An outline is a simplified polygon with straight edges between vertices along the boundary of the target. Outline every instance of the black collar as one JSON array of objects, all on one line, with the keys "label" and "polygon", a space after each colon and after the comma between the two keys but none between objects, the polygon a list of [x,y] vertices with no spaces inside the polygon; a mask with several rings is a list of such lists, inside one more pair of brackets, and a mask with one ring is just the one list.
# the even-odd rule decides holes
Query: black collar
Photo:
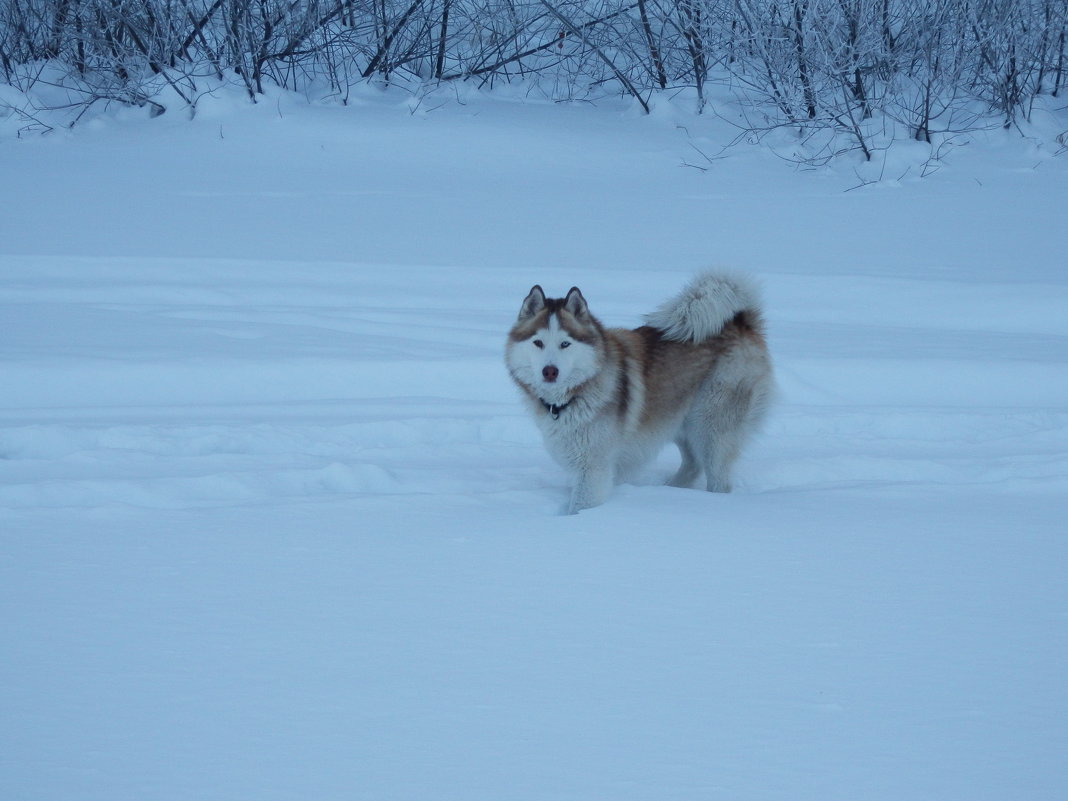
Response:
[{"label": "black collar", "polygon": [[574,398],[560,405],[555,404],[551,404],[540,398],[539,400],[543,406],[549,413],[554,420],[558,419],[561,412],[575,400]]}]

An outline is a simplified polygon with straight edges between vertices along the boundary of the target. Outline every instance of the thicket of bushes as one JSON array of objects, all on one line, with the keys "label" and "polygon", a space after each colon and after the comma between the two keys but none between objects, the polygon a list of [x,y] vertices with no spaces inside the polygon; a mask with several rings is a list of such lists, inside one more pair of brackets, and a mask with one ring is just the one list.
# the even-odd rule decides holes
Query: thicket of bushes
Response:
[{"label": "thicket of bushes", "polygon": [[6,0],[0,11],[0,80],[26,91],[42,80],[62,84],[75,104],[105,100],[151,105],[161,112],[165,88],[193,107],[206,81],[240,80],[254,100],[268,81],[293,90],[315,89],[344,101],[355,84],[365,80],[474,81],[490,84],[520,78],[545,85],[554,96],[578,96],[595,87],[616,87],[645,106],[655,92],[689,86],[702,105],[709,81],[725,81],[753,110],[752,128],[789,124],[846,132],[868,154],[865,121],[876,115],[896,121],[916,139],[930,141],[933,134],[996,118],[1007,127],[1028,116],[1037,96],[1062,94],[1068,86],[1067,64],[1068,0]]}]

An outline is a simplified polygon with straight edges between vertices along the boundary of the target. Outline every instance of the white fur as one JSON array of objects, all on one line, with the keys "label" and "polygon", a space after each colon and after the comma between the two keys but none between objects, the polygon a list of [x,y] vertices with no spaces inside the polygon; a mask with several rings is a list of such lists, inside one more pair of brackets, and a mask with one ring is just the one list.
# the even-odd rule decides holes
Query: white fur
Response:
[{"label": "white fur", "polygon": [[546,448],[554,459],[574,475],[574,483],[564,513],[570,514],[602,504],[607,500],[617,479],[616,465],[619,442],[618,426],[610,419],[598,413],[585,398],[580,398],[556,422],[548,415],[539,415],[536,419],[543,435]]},{"label": "white fur", "polygon": [[718,361],[715,369],[706,380],[674,436],[682,457],[682,462],[674,477],[667,482],[672,486],[690,487],[703,472],[706,489],[711,492],[731,492],[731,469],[745,443],[759,427],[765,417],[773,390],[770,362],[765,348],[746,343],[733,348]]},{"label": "white fur", "polygon": [[[530,338],[509,347],[506,358],[509,369],[516,378],[535,390],[541,399],[550,404],[565,403],[570,390],[592,377],[599,368],[597,350],[587,344],[573,340],[559,324],[556,315],[550,317],[548,326],[540,329]],[[542,370],[550,365],[558,368],[559,375],[555,382],[545,381]],[[534,342],[542,342],[542,347],[537,347]]]},{"label": "white fur", "polygon": [[699,275],[677,296],[666,302],[645,317],[647,324],[662,330],[669,339],[682,342],[700,342],[716,335],[739,311],[759,308],[759,292],[755,284],[749,279],[740,275],[707,272]]}]

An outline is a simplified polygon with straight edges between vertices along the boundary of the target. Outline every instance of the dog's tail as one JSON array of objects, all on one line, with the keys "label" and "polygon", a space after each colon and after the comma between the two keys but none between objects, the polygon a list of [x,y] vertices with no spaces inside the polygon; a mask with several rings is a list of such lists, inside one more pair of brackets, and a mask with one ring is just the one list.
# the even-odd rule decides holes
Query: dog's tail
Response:
[{"label": "dog's tail", "polygon": [[743,323],[749,327],[760,327],[760,306],[758,289],[750,279],[740,275],[707,272],[700,274],[677,296],[666,302],[645,318],[647,324],[662,331],[667,339],[683,342],[701,342],[717,335],[728,322],[743,314]]}]

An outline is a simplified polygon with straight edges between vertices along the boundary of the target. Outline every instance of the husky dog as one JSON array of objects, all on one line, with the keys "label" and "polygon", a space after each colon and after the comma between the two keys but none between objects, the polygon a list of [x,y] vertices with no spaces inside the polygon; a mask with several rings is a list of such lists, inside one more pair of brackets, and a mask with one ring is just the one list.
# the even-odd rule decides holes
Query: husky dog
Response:
[{"label": "husky dog", "polygon": [[772,387],[771,370],[755,288],[742,277],[709,273],[697,276],[680,294],[645,317],[647,324],[633,330],[606,328],[591,313],[581,291],[574,286],[563,299],[548,298],[536,284],[524,300],[506,345],[506,366],[519,387],[553,457],[578,476],[566,509],[569,514],[604,503],[615,484],[656,454],[665,441],[673,439],[681,451],[682,463],[669,485],[690,487],[703,472],[708,491],[730,492],[730,469],[744,442],[763,417]]}]

